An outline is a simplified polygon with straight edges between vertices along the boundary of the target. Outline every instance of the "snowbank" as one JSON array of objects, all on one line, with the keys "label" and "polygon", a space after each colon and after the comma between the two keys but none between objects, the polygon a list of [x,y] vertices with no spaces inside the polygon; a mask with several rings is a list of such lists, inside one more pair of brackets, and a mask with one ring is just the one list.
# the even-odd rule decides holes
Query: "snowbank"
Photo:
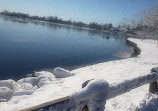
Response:
[{"label": "snowbank", "polygon": [[[82,90],[82,85],[85,81],[93,79],[95,80],[97,79],[101,79],[106,80],[109,84],[110,85],[115,84],[131,79],[141,76],[145,75],[151,72],[151,69],[158,66],[158,46],[154,40],[146,40],[132,39],[128,39],[131,41],[136,43],[141,50],[141,52],[139,56],[132,58],[131,58],[120,60],[105,62],[73,70],[74,71],[64,71],[68,73],[65,74],[65,73],[61,75],[53,71],[53,73],[56,78],[50,77],[53,79],[51,80],[48,75],[47,77],[41,77],[46,73],[42,71],[43,75],[39,74],[34,74],[37,76],[35,77],[29,78],[30,80],[26,79],[26,78],[21,80],[16,83],[18,83],[18,87],[22,85],[23,84],[28,83],[32,84],[35,88],[31,89],[31,85],[27,84],[25,88],[20,89],[20,87],[14,94],[15,94],[20,91],[25,91],[22,93],[26,93],[27,94],[22,95],[18,93],[15,97],[13,94],[12,99],[7,102],[1,102],[0,105],[0,111],[14,111],[32,106],[46,102],[52,100],[71,95],[75,92],[81,92]],[[145,97],[152,94],[148,93],[149,86],[145,85],[143,86],[135,89],[125,94],[118,96],[107,101],[105,109],[107,111],[125,111],[137,109],[141,109],[140,106],[146,107],[150,105],[148,104],[144,104],[145,102],[148,103],[149,99]],[[151,102],[153,99],[151,98],[155,98],[154,100],[158,100],[156,95],[153,95],[149,97]],[[48,84],[42,83],[39,84],[39,81],[50,81]],[[76,75],[74,76],[70,76],[72,73]]]},{"label": "snowbank", "polygon": [[0,87],[0,100],[1,102],[9,100],[12,96],[14,91],[6,87]]},{"label": "snowbank", "polygon": [[27,77],[29,78],[24,78],[17,81],[17,82],[20,86],[21,83],[21,85],[25,83],[29,83],[33,85],[33,86],[38,84],[38,78],[36,77]]},{"label": "snowbank", "polygon": [[135,107],[134,105],[130,105],[132,106],[128,109],[131,111],[157,111],[158,107],[158,94],[157,93],[155,94],[147,93],[144,99],[144,100],[141,101],[139,105],[140,106]]},{"label": "snowbank", "polygon": [[0,87],[6,87],[10,89],[11,90],[15,90],[17,87],[17,85],[15,81],[13,80],[3,80],[1,81],[0,82]]}]

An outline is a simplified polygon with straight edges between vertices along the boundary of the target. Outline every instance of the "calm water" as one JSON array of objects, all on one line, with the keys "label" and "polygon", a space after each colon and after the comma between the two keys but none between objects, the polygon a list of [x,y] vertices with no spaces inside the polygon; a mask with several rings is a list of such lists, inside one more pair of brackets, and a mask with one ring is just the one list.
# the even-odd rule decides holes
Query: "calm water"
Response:
[{"label": "calm water", "polygon": [[0,79],[6,79],[10,78],[17,79],[24,77],[26,74],[30,73],[35,70],[35,71],[49,69],[56,67],[61,67],[69,69],[73,69],[79,67],[91,64],[107,61],[121,59],[129,57],[131,53],[131,48],[127,46],[125,41],[125,37],[114,34],[102,33],[95,31],[86,30],[77,28],[72,28],[65,26],[45,24],[43,23],[33,23],[17,22],[16,20],[5,18],[1,16],[0,19]]}]

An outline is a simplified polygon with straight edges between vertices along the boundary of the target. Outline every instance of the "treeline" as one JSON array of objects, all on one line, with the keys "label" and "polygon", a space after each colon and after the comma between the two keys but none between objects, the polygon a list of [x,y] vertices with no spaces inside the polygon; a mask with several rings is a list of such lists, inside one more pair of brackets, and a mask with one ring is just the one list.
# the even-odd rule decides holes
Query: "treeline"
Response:
[{"label": "treeline", "polygon": [[4,10],[6,11],[4,11],[0,13],[1,15],[10,16],[12,17],[21,19],[26,20],[26,19],[33,20],[43,21],[53,23],[58,23],[68,25],[80,27],[88,28],[104,31],[118,31],[118,28],[114,27],[112,23],[104,24],[100,24],[93,22],[92,22],[88,24],[82,22],[78,22],[69,20],[64,20],[60,18],[51,16],[44,17],[46,16],[42,17],[38,16],[32,16],[28,14],[21,13],[11,12]]}]

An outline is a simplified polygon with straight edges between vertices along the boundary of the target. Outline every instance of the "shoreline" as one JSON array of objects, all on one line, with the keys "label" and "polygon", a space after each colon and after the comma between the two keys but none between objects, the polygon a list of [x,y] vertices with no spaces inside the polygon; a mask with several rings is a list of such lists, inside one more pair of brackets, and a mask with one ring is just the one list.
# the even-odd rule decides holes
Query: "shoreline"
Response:
[{"label": "shoreline", "polygon": [[[18,22],[19,20],[24,21],[25,21],[31,24],[33,22],[35,22],[47,24],[55,24],[64,26],[68,27],[66,26],[71,27],[80,28],[84,30],[92,30],[99,31],[99,33],[102,33],[102,31],[88,28],[79,27],[62,24],[56,23],[45,22],[37,20],[28,20],[20,19],[8,16],[6,16],[10,21],[10,19],[13,20],[18,20],[14,22]],[[82,66],[77,66],[73,68],[69,68],[69,70],[73,70],[79,68],[92,65],[103,62],[113,61],[114,60],[109,60],[107,61],[101,61],[88,64],[80,65]],[[22,78],[26,77],[28,74],[32,73],[33,70],[28,73],[25,73],[23,77]],[[35,71],[40,71],[46,69],[47,69],[49,68],[46,68],[37,70]],[[14,80],[17,80],[15,77]],[[6,17],[4,16],[2,15],[2,17]],[[11,77],[10,79],[12,79]]]},{"label": "shoreline", "polygon": [[127,45],[131,46],[133,49],[133,54],[132,52],[131,57],[137,57],[139,54],[140,56],[141,50],[137,45],[137,44],[127,39],[126,40]]},{"label": "shoreline", "polygon": [[[21,89],[14,92],[19,95],[17,95],[13,96],[12,99],[7,102],[1,103],[0,104],[1,108],[9,111],[22,109],[39,104],[52,100],[53,100],[70,95],[73,93],[81,90],[82,83],[83,83],[88,80],[93,79],[104,79],[110,83],[108,84],[114,84],[130,79],[145,75],[149,73],[150,73],[151,69],[156,66],[158,65],[158,61],[155,61],[155,57],[156,59],[158,55],[157,49],[158,51],[158,47],[154,44],[152,44],[155,41],[151,40],[146,40],[142,41],[138,39],[129,38],[128,40],[136,44],[141,50],[141,54],[136,57],[129,58],[121,60],[118,60],[100,63],[80,68],[71,71],[69,72],[75,75],[65,78],[61,78],[59,79],[57,78],[50,83],[45,85],[40,88],[39,88],[32,90]],[[117,97],[112,99],[108,100],[106,106],[106,110],[111,111],[114,109],[125,111],[133,104],[133,106],[139,106],[139,103],[143,100],[145,96],[149,96],[148,93],[148,85],[147,85],[140,87]],[[136,93],[139,97],[140,98],[136,98]],[[48,72],[42,72],[41,73],[45,74]],[[18,84],[19,88],[22,84]],[[113,104],[118,104],[114,107]],[[29,93],[28,92],[28,91],[33,91]],[[32,99],[34,100],[36,101],[32,101]],[[15,101],[19,101],[15,103]],[[43,98],[38,98],[41,97]]]}]

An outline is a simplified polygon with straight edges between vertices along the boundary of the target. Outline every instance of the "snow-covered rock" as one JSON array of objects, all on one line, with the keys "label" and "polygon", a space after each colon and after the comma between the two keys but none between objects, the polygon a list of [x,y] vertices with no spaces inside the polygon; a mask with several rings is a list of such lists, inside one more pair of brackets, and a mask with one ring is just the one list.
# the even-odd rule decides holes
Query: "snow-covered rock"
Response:
[{"label": "snow-covered rock", "polygon": [[58,67],[53,70],[53,74],[54,74],[56,78],[65,78],[70,76],[70,72],[69,71],[59,67]]},{"label": "snow-covered rock", "polygon": [[10,99],[12,96],[14,92],[14,90],[12,90],[7,87],[0,87],[0,101],[2,102],[10,100]]},{"label": "snow-covered rock", "polygon": [[39,87],[35,86],[31,85],[33,84],[28,83],[24,83],[22,84],[21,84],[18,91],[15,91],[14,95],[12,96],[17,96],[28,95],[32,95],[30,94],[34,93],[34,91]]},{"label": "snow-covered rock", "polygon": [[[27,78],[29,79],[25,78],[23,79],[22,79],[18,82],[19,86],[19,90],[15,91],[13,96],[18,96],[27,95],[31,95],[35,90],[36,88],[37,90],[37,86],[33,86],[35,80],[32,78]],[[37,82],[36,83],[37,85]]]},{"label": "snow-covered rock", "polygon": [[17,83],[21,85],[21,84],[28,83],[32,84],[34,86],[38,84],[38,78],[36,77],[26,77],[28,78],[24,78],[17,81]]},{"label": "snow-covered rock", "polygon": [[12,90],[18,89],[16,88],[18,87],[16,82],[14,80],[8,79],[10,80],[1,80],[0,83],[0,87],[6,87]]},{"label": "snow-covered rock", "polygon": [[33,74],[37,77],[42,77],[40,76],[45,77],[47,78],[51,81],[55,80],[55,77],[53,73],[45,71],[40,71],[42,72],[36,72]]},{"label": "snow-covered rock", "polygon": [[22,83],[24,84],[20,85],[20,89],[28,90],[32,90],[33,89],[33,85],[29,83]]},{"label": "snow-covered rock", "polygon": [[40,71],[42,72],[36,72],[33,74],[37,77],[29,77],[21,79],[18,81],[16,82],[22,87],[24,87],[24,89],[30,89],[28,88],[32,89],[34,85],[35,86],[36,86],[40,87],[43,86],[47,84],[50,84],[52,80],[53,82],[55,79],[55,77],[53,73],[45,71]]},{"label": "snow-covered rock", "polygon": [[45,78],[47,78],[51,81],[55,80],[55,77],[53,73],[45,71],[40,71],[42,72],[35,72],[34,74],[37,78],[38,76],[38,80]]}]

